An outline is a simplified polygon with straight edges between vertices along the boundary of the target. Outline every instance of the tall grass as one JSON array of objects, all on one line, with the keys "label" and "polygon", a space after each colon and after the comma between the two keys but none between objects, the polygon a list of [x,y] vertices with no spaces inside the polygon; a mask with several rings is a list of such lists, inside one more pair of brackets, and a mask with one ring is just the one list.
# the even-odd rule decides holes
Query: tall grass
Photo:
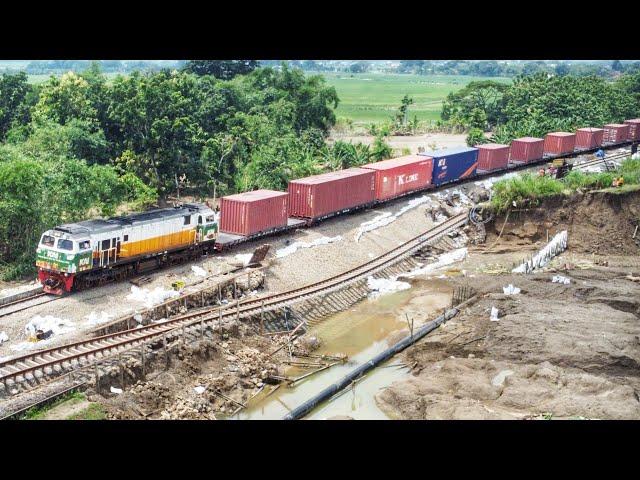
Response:
[{"label": "tall grass", "polygon": [[550,177],[540,177],[527,173],[523,174],[523,175],[496,182],[493,186],[494,190],[491,201],[492,206],[498,211],[503,211],[513,207],[538,204],[541,198],[563,192],[564,186],[561,182]]},{"label": "tall grass", "polygon": [[626,185],[640,184],[640,160],[629,158],[622,162],[621,167],[615,171],[595,173],[587,173],[579,171],[572,171],[560,181],[550,177],[542,177],[528,173],[519,176],[496,182],[493,187],[494,191],[491,200],[492,208],[498,212],[517,207],[535,206],[540,204],[542,198],[562,193],[569,194],[578,190],[595,190],[611,187],[614,178],[623,177]]}]

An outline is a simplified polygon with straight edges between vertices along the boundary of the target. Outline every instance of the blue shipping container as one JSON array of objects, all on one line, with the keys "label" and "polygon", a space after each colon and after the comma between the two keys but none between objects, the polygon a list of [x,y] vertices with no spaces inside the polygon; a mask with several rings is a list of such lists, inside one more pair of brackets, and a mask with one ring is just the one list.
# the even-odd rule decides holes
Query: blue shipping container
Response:
[{"label": "blue shipping container", "polygon": [[478,163],[478,148],[463,147],[465,148],[459,148],[443,150],[422,152],[420,155],[433,157],[433,165],[432,184],[437,185],[457,180],[470,177],[475,175]]}]

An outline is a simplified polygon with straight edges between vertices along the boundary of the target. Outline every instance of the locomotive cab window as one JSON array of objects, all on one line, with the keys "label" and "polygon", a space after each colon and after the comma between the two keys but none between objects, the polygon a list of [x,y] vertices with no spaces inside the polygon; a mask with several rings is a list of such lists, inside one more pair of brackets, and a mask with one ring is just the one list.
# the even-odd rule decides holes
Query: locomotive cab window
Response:
[{"label": "locomotive cab window", "polygon": [[214,222],[215,220],[215,215],[211,215],[206,217],[206,222],[209,223]]},{"label": "locomotive cab window", "polygon": [[83,250],[90,249],[90,240],[80,241],[79,246],[80,250]]},{"label": "locomotive cab window", "polygon": [[110,247],[110,241],[108,238],[107,240],[103,240],[101,243],[101,250],[108,250]]},{"label": "locomotive cab window", "polygon": [[128,237],[128,235],[124,235],[123,239],[124,237],[124,240],[122,241],[127,242],[128,240],[129,235]]},{"label": "locomotive cab window", "polygon": [[54,237],[47,235],[43,235],[41,242],[44,246],[51,247],[53,247],[55,242],[55,241]]},{"label": "locomotive cab window", "polygon": [[60,239],[58,242],[58,248],[63,250],[67,250],[68,251],[73,250],[73,242],[70,240],[64,239]]},{"label": "locomotive cab window", "polygon": [[191,216],[187,215],[188,216],[184,216],[184,225],[189,225],[191,222]]},{"label": "locomotive cab window", "polygon": [[200,214],[198,217],[198,224],[202,224],[203,222],[202,216]]}]

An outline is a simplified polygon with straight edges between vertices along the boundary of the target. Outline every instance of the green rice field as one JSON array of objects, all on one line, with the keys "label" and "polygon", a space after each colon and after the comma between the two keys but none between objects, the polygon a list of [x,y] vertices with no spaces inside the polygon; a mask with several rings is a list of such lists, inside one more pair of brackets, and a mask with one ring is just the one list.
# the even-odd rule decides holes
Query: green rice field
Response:
[{"label": "green rice field", "polygon": [[404,95],[409,94],[415,102],[409,107],[409,117],[416,115],[420,121],[429,120],[439,120],[442,102],[448,93],[461,89],[471,81],[486,80],[493,80],[509,83],[512,79],[500,77],[449,76],[445,75],[426,75],[367,73],[360,74],[338,73],[324,73],[328,83],[336,88],[340,101],[336,114],[338,118],[342,117],[350,119],[356,124],[376,123],[389,120],[399,106]]}]

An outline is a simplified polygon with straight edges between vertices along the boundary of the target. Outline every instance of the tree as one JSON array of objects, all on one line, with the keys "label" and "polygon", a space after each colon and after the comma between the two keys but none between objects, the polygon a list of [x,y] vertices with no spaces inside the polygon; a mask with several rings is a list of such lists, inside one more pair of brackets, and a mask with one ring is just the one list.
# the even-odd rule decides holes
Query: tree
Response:
[{"label": "tree", "polygon": [[569,66],[566,63],[562,62],[556,65],[555,70],[555,74],[559,76],[564,76],[569,74],[570,70]]},{"label": "tree", "polygon": [[466,138],[466,142],[468,146],[473,147],[477,145],[487,143],[487,139],[484,135],[483,130],[479,128],[471,128]]},{"label": "tree", "polygon": [[30,118],[30,111],[31,103],[28,98],[33,96],[33,89],[28,83],[28,79],[25,72],[21,72],[16,74],[3,74],[0,77],[0,140],[4,140],[9,129],[15,124],[23,125],[29,122]]},{"label": "tree", "polygon": [[211,75],[217,78],[225,80],[231,79],[237,75],[245,75],[258,68],[259,62],[255,60],[193,60],[187,62],[183,68],[184,71],[198,75]]},{"label": "tree", "polygon": [[72,72],[67,72],[59,78],[53,77],[44,85],[40,93],[38,102],[33,109],[33,119],[37,122],[53,121],[63,125],[72,119],[77,119],[92,123],[97,124],[97,109],[91,104],[90,93],[90,85],[84,78]]},{"label": "tree", "polygon": [[624,67],[620,60],[614,60],[611,65],[611,69],[614,71],[618,72],[622,72],[624,69]]},{"label": "tree", "polygon": [[360,61],[362,62],[357,62],[350,65],[348,70],[352,73],[363,73],[369,70],[369,64],[366,62]]}]

